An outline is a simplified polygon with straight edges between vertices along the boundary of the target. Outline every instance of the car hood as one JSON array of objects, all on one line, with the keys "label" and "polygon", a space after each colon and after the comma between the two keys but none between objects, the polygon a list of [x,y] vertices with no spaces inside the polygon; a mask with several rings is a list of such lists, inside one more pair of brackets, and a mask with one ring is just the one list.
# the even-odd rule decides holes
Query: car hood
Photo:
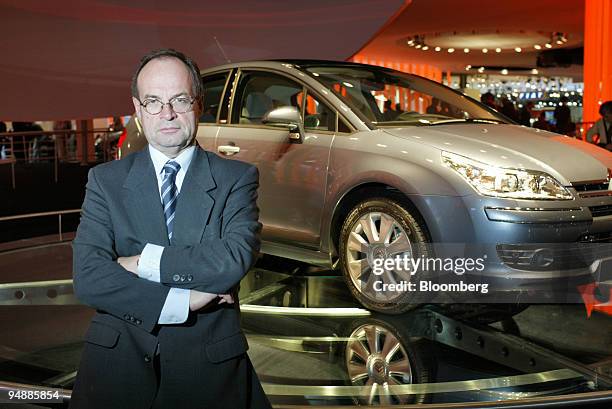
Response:
[{"label": "car hood", "polygon": [[503,124],[483,124],[461,123],[418,127],[384,128],[385,131],[397,137],[415,140],[438,149],[458,154],[488,164],[502,167],[535,170],[545,172],[556,178],[565,186],[574,182],[606,179],[608,175],[608,168],[612,168],[612,154],[591,144],[553,133],[515,125]]}]

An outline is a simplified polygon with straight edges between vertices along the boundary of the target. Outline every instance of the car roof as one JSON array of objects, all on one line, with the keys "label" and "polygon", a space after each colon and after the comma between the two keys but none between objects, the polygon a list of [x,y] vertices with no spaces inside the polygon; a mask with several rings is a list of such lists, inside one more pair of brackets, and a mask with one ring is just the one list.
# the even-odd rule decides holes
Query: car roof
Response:
[{"label": "car roof", "polygon": [[307,59],[272,59],[268,60],[255,60],[230,63],[211,67],[201,70],[202,74],[225,69],[245,67],[276,67],[281,68],[289,64],[301,68],[328,66],[332,66],[374,68],[378,70],[389,71],[394,71],[388,68],[379,66],[343,61]]}]

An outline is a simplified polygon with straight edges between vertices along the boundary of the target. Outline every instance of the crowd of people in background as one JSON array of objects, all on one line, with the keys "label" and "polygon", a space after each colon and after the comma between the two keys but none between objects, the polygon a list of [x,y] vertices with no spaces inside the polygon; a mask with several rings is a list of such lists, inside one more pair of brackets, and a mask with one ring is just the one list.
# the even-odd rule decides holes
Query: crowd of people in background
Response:
[{"label": "crowd of people in background", "polygon": [[[57,158],[57,160],[71,162],[77,161],[77,136],[75,132],[69,132],[74,130],[73,122],[69,120],[59,120],[47,125],[45,130],[39,123],[12,121],[10,130],[5,122],[0,121],[0,133],[23,134],[16,137],[0,136],[0,160],[10,159],[32,162]],[[106,130],[94,135],[94,147],[95,159],[100,161],[107,160],[112,150],[116,148],[117,142],[124,128],[122,118],[114,117],[113,122]]]},{"label": "crowd of people in background", "polygon": [[[0,133],[9,132],[19,134],[26,133],[41,132],[41,135],[30,134],[25,138],[18,137],[16,138],[0,137],[0,159],[5,159],[9,156],[18,160],[23,160],[27,159],[31,162],[51,157],[52,159],[54,150],[58,149],[59,160],[70,159],[70,156],[74,157],[76,149],[76,136],[73,134],[60,133],[51,135],[45,134],[41,125],[35,122],[17,121],[12,121],[12,130],[9,130],[5,122],[0,121]],[[53,131],[61,130],[63,131],[72,129],[72,121],[55,121],[53,124]]]},{"label": "crowd of people in background", "polygon": [[[572,121],[571,111],[568,105],[568,98],[563,96],[559,99],[559,103],[552,114],[554,122],[548,121],[546,111],[540,111],[534,121],[533,119],[536,113],[534,111],[535,104],[532,100],[526,101],[518,110],[514,101],[504,96],[500,98],[499,103],[491,92],[487,92],[481,95],[481,102],[486,105],[496,110],[510,119],[522,125],[535,128],[575,137],[577,136],[577,124]],[[607,101],[601,105],[600,109],[601,119],[588,129],[585,137],[588,142],[594,143],[607,149],[612,151],[612,132],[610,129],[612,122],[612,101]]]}]

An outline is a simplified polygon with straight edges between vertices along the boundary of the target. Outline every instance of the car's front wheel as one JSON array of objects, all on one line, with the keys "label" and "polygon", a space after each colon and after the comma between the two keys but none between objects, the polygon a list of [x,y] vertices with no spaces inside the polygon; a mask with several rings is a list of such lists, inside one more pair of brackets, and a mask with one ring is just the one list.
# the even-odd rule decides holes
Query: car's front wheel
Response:
[{"label": "car's front wheel", "polygon": [[340,266],[350,291],[357,300],[367,308],[375,311],[393,314],[398,314],[414,308],[425,300],[417,292],[388,290],[384,285],[415,282],[418,277],[411,275],[409,271],[398,269],[384,271],[380,274],[375,274],[376,266],[380,266],[381,260],[407,257],[416,258],[429,256],[429,248],[424,244],[428,242],[426,229],[417,214],[403,206],[400,201],[386,197],[378,197],[361,202],[350,211],[341,228],[339,244]]}]

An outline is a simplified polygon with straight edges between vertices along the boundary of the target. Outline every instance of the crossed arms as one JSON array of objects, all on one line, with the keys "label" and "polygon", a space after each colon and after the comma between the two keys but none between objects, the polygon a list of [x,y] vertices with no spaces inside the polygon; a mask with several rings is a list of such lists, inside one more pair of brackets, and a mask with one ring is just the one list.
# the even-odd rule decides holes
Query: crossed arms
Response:
[{"label": "crossed arms", "polygon": [[[134,324],[150,332],[158,321],[171,288],[189,291],[189,310],[196,310],[210,303],[221,293],[221,302],[233,302],[229,294],[249,269],[259,248],[259,235],[258,210],[256,204],[258,181],[257,168],[249,167],[233,184],[226,199],[222,214],[223,223],[220,238],[206,236],[202,242],[190,246],[176,245],[164,247],[160,262],[160,283],[140,278],[134,265],[138,256],[119,257],[115,249],[115,232],[113,231],[109,195],[100,184],[95,169],[90,171],[85,200],[83,206],[81,220],[74,243],[74,287],[76,296],[86,304]],[[192,280],[188,282],[176,282],[171,279],[178,272],[191,275]]]}]

